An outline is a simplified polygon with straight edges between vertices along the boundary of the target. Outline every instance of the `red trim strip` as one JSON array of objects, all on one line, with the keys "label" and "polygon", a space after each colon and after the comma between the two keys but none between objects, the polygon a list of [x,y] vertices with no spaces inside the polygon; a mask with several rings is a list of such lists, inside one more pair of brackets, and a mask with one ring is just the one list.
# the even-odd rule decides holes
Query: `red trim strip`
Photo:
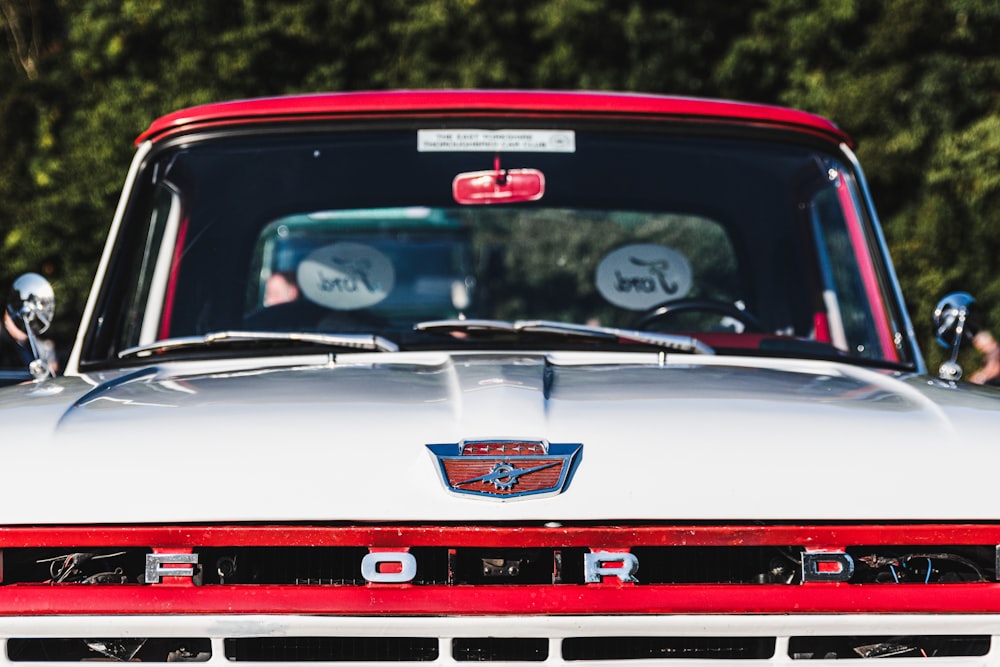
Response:
[{"label": "red trim strip", "polygon": [[158,119],[136,139],[135,143],[201,127],[218,127],[247,122],[264,122],[357,116],[390,115],[398,117],[428,114],[441,116],[456,115],[465,118],[490,114],[554,114],[627,116],[648,115],[668,119],[723,120],[743,123],[790,127],[824,136],[837,142],[852,143],[849,137],[829,120],[800,110],[734,101],[609,92],[484,90],[416,90],[412,91],[370,91],[293,96],[224,102],[179,110]]},{"label": "red trim strip", "polygon": [[160,324],[159,339],[169,338],[172,320],[180,262],[184,251],[184,245],[189,224],[189,220],[186,216],[181,223],[177,235],[166,292],[164,299],[164,305]]},{"label": "red trim strip", "polygon": [[80,614],[116,615],[157,613],[202,614],[465,615],[734,614],[843,613],[1000,613],[1000,584],[877,584],[867,585],[809,584],[805,585],[690,585],[490,586],[487,595],[479,587],[390,585],[349,587],[331,586],[216,586],[194,587],[161,586],[15,585],[0,589],[0,616]]},{"label": "red trim strip", "polygon": [[[624,584],[491,586],[486,596],[480,586],[396,585],[340,586],[232,585],[176,586],[165,579],[163,584],[143,585],[13,584],[0,587],[0,616],[79,614],[119,615],[169,612],[180,614],[264,614],[421,615],[588,614],[984,613],[1000,613],[1000,583],[910,584],[700,585]],[[189,550],[193,546],[367,546],[371,548],[400,548],[430,546],[588,547],[612,550],[638,546],[799,545],[815,550],[838,549],[848,545],[1000,545],[1000,525],[988,524],[885,525],[679,526],[519,527],[495,526],[178,526],[28,527],[0,528],[0,548],[38,547],[139,546],[169,551]]]},{"label": "red trim strip", "polygon": [[814,325],[813,324],[815,340],[822,342],[827,343],[832,343],[832,337],[830,332],[829,321],[827,314],[822,312],[816,312],[813,317]]},{"label": "red trim strip", "polygon": [[266,526],[61,526],[0,528],[0,548],[33,547],[133,546],[162,547],[261,546],[361,546],[396,547],[473,546],[626,548],[636,546],[741,546],[800,545],[806,547],[822,547],[852,545],[1000,545],[1000,524],[889,524],[885,525],[863,525],[611,526],[584,527],[568,526],[562,528],[487,526],[361,526],[331,527],[274,525]]},{"label": "red trim strip", "polygon": [[842,174],[836,188],[839,202],[844,213],[849,234],[864,285],[864,289],[869,301],[879,342],[882,348],[881,353],[884,358],[891,361],[898,361],[899,359],[888,318],[886,307],[875,271],[872,258],[868,251],[868,243],[858,216],[856,203]]},{"label": "red trim strip", "polygon": [[66,526],[0,528],[0,548],[32,547],[87,546],[209,547],[214,546],[363,546],[396,547],[471,546],[626,548],[636,546],[742,546],[797,545],[812,547],[852,545],[1000,545],[1000,525],[987,524],[860,525],[630,526],[567,527],[443,526],[359,526],[337,527],[295,526],[113,526],[96,527]]}]

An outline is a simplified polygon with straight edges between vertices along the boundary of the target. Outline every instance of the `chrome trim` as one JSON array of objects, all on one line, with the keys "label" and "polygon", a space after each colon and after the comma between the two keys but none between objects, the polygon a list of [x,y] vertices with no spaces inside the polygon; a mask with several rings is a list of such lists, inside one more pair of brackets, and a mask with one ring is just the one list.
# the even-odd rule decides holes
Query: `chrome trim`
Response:
[{"label": "chrome trim", "polygon": [[132,196],[135,182],[140,168],[152,149],[152,142],[146,141],[139,146],[133,158],[123,186],[122,193],[115,211],[107,238],[81,319],[79,329],[63,375],[73,376],[78,374],[82,347],[93,318],[100,289],[104,282],[111,255],[122,224],[126,207]]},{"label": "chrome trim", "polygon": [[[842,552],[816,552],[806,551],[801,554],[801,579],[803,583],[818,582],[848,582],[854,572],[855,567],[853,559],[849,554]],[[820,571],[820,563],[835,564],[840,568],[835,571]]]},{"label": "chrome trim", "polygon": [[[194,565],[198,565],[198,555],[194,553],[151,553],[146,555],[144,582],[148,584],[160,583],[161,577],[193,577],[195,573]],[[185,564],[192,566],[173,568],[163,567],[168,564]]]},{"label": "chrome trim", "polygon": [[[639,583],[635,575],[639,568],[639,560],[634,554],[626,552],[616,552],[596,551],[584,554],[584,579],[586,583],[601,583],[604,576],[613,576],[626,583]],[[609,563],[621,563],[617,566],[608,566]]]},{"label": "chrome trim", "polygon": [[42,342],[37,338],[49,329],[55,311],[55,300],[53,288],[47,279],[37,273],[26,273],[16,279],[9,293],[3,326],[20,329],[28,342],[32,358],[27,368],[33,378],[38,381],[54,377],[54,373],[42,348]]},{"label": "chrome trim", "polygon": [[[417,562],[415,557],[407,552],[370,552],[363,557],[361,564],[361,574],[368,583],[406,583],[413,580],[417,573]],[[378,566],[382,563],[398,563],[401,568],[399,572],[392,573],[388,572],[379,572]]]},{"label": "chrome trim", "polygon": [[[543,439],[483,438],[463,440],[458,443],[443,443],[426,445],[436,465],[440,479],[447,491],[464,496],[504,502],[517,499],[547,497],[563,493],[568,486],[580,458],[582,443],[549,443]],[[463,453],[466,446],[479,442],[490,443],[514,443],[529,441],[544,445],[545,454],[496,454],[474,455]],[[559,476],[553,483],[546,487],[522,491],[514,490],[521,477],[550,468],[561,464]],[[491,466],[480,475],[457,481],[452,480],[446,466],[447,461],[475,461]],[[464,484],[469,484],[480,481],[485,486],[481,488],[458,488]],[[539,459],[559,459],[558,463],[547,461],[538,464]]]}]

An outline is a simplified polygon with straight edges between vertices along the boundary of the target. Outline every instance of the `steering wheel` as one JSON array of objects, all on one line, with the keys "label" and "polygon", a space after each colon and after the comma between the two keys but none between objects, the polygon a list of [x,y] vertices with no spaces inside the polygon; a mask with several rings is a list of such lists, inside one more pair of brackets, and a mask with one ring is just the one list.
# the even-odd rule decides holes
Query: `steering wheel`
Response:
[{"label": "steering wheel", "polygon": [[734,319],[743,324],[747,332],[759,333],[764,332],[764,328],[756,317],[748,311],[741,309],[729,302],[706,299],[686,298],[673,301],[664,302],[646,311],[632,324],[635,329],[645,329],[655,322],[668,319],[682,313],[695,312],[710,313]]}]

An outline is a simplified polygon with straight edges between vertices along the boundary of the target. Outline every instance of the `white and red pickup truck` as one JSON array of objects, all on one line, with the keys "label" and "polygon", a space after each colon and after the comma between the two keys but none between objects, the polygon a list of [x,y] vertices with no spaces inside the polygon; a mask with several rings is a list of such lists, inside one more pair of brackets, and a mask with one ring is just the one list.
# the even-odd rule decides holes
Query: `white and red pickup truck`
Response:
[{"label": "white and red pickup truck", "polygon": [[[949,665],[1000,665],[1000,499],[993,497],[1000,454],[1000,393],[960,381],[955,363],[928,375],[850,139],[830,121],[794,110],[722,101],[592,92],[401,91],[310,95],[221,103],[180,111],[157,120],[141,135],[72,354],[59,378],[35,362],[33,380],[0,389],[3,473],[0,500],[0,663],[141,662],[564,663],[703,665],[705,660],[786,664],[802,659],[936,658]],[[45,279],[30,273],[16,282],[6,312],[34,344],[53,314],[54,296]],[[970,301],[961,294],[941,301],[938,336],[958,350]]]}]

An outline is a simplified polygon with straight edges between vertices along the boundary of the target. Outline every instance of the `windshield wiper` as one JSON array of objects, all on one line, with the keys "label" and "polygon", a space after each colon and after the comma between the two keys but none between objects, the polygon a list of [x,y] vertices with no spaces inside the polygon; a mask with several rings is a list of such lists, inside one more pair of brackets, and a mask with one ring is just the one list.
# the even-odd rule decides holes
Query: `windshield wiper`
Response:
[{"label": "windshield wiper", "polygon": [[681,352],[713,355],[714,351],[711,347],[693,337],[662,333],[542,320],[521,320],[512,322],[501,320],[477,319],[446,319],[422,322],[413,326],[417,331],[474,332],[491,332],[516,334],[537,333],[606,340],[610,341],[638,343]]},{"label": "windshield wiper", "polygon": [[118,353],[118,358],[123,359],[150,356],[154,353],[179,350],[209,347],[221,344],[242,343],[275,343],[290,342],[369,351],[395,352],[399,349],[396,344],[380,336],[369,334],[333,334],[294,332],[238,331],[221,331],[198,336],[171,338],[125,349]]}]

